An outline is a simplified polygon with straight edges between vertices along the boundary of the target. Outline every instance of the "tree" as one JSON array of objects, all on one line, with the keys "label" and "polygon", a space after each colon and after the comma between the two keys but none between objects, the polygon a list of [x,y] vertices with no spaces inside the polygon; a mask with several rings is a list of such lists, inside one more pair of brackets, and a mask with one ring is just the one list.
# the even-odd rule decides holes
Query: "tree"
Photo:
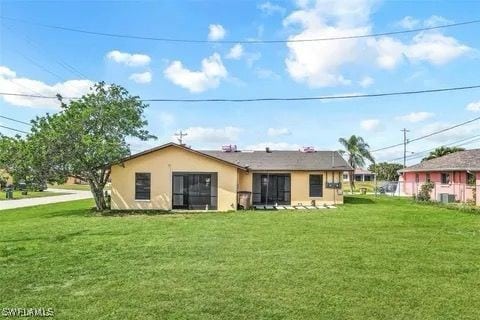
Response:
[{"label": "tree", "polygon": [[29,163],[42,178],[52,181],[65,181],[66,177],[72,176],[88,182],[95,200],[97,210],[103,210],[107,207],[104,195],[104,188],[110,177],[110,166],[119,163],[122,158],[131,154],[126,138],[133,137],[143,140],[154,138],[145,128],[147,122],[143,117],[144,110],[148,105],[144,104],[138,97],[129,95],[128,91],[122,87],[114,84],[110,85],[101,82],[94,85],[91,93],[85,95],[77,100],[73,100],[66,104],[62,102],[62,111],[53,115],[48,114],[33,121],[32,133],[27,138],[30,154]]},{"label": "tree", "polygon": [[380,162],[382,163],[375,164],[375,163],[370,165],[368,169],[376,174],[377,180],[388,181],[397,181],[399,176],[398,171],[398,170],[403,169],[403,165],[396,163]]},{"label": "tree", "polygon": [[26,181],[32,178],[32,170],[28,164],[27,155],[27,151],[28,149],[25,141],[19,136],[11,137],[0,135],[0,169],[6,172],[12,177],[14,182]]},{"label": "tree", "polygon": [[456,147],[446,147],[442,146],[437,148],[433,151],[426,157],[425,157],[421,160],[422,162],[425,161],[430,160],[447,155],[448,154],[466,150],[464,149],[466,148]]},{"label": "tree", "polygon": [[[351,167],[355,169],[356,168],[365,166],[365,160],[368,160],[373,163],[375,162],[374,159],[369,150],[369,145],[365,142],[363,138],[358,136],[352,135],[349,139],[341,138],[338,140],[346,150],[340,150],[340,153],[347,155],[347,160]],[[350,185],[352,193],[354,189],[354,173],[350,171]]]}]

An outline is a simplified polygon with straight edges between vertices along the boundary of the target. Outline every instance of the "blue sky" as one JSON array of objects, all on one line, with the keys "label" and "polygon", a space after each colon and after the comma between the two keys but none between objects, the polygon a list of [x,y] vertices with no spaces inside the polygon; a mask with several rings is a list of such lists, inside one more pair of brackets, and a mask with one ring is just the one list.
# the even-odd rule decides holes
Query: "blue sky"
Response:
[{"label": "blue sky", "polygon": [[[317,38],[386,32],[479,19],[480,2],[474,1],[283,1],[259,1],[74,2],[26,2],[4,1],[0,3],[0,15],[34,22],[104,32],[159,37],[211,40],[215,42],[199,44],[176,43],[103,37],[55,30],[11,20],[2,20],[0,38],[0,88],[5,92],[77,95],[84,93],[93,82],[102,80],[123,85],[132,93],[145,98],[223,98],[311,96],[417,90],[478,84],[480,39],[478,35],[480,24],[432,31],[364,39],[310,43],[250,44],[220,44],[214,40],[285,39]],[[297,149],[303,146],[314,146],[318,149],[339,149],[338,138],[356,134],[364,137],[373,149],[403,141],[400,129],[406,127],[413,138],[480,115],[480,90],[435,94],[337,101],[237,103],[151,103],[147,113],[149,128],[160,139],[147,143],[132,141],[133,152],[173,140],[173,132],[181,129],[187,132],[186,142],[194,148],[218,149],[224,144],[237,144],[240,149],[259,149],[269,146],[273,149]],[[0,98],[0,114],[26,121],[38,115],[57,111],[56,106],[39,99]],[[408,145],[409,152],[417,152],[474,136],[480,127],[478,122]],[[402,156],[402,148],[375,153],[378,160],[391,160]],[[21,129],[28,129],[2,119],[0,124]],[[464,147],[479,147],[480,143],[471,143]],[[3,134],[14,134],[6,129],[0,129]],[[69,70],[68,64],[78,71]]]}]

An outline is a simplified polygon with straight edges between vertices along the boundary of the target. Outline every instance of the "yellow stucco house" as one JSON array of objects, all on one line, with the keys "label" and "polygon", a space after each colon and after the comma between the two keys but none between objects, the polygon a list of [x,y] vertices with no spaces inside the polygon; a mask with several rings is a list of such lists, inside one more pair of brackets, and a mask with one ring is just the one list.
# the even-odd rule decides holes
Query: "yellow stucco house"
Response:
[{"label": "yellow stucco house", "polygon": [[120,163],[111,167],[111,206],[113,210],[214,210],[223,211],[236,210],[239,206],[246,207],[289,209],[293,206],[319,206],[344,203],[341,185],[343,171],[353,170],[337,151],[278,151],[274,150],[256,151],[200,151],[173,143],[169,143],[125,158]]}]

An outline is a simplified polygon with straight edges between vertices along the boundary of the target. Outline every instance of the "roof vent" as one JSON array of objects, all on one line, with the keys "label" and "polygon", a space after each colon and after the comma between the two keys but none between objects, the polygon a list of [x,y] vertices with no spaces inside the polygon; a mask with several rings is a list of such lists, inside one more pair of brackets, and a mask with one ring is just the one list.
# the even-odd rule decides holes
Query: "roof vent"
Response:
[{"label": "roof vent", "polygon": [[272,152],[269,147],[266,147],[265,150],[267,153],[271,153]]},{"label": "roof vent", "polygon": [[235,145],[223,145],[222,147],[222,151],[225,152],[237,152],[237,146]]},{"label": "roof vent", "polygon": [[312,146],[306,146],[308,147],[303,147],[303,148],[302,152],[307,153],[314,153],[315,151],[314,147]]}]

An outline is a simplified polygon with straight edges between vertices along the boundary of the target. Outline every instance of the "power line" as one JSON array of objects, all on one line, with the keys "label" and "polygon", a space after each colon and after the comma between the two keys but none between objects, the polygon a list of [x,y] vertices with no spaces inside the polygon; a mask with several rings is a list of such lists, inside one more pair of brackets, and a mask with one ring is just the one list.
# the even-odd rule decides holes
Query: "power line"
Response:
[{"label": "power line", "polygon": [[[46,51],[40,47],[40,45],[26,35],[20,33],[15,31],[12,27],[9,26],[4,23],[2,23],[3,26],[14,34],[20,35],[21,37],[25,39],[26,43],[27,43],[32,47],[44,52],[45,53]],[[57,57],[57,58],[54,59],[55,62],[66,70],[74,74],[83,78],[87,79],[87,77],[77,69],[68,63],[64,61]]]},{"label": "power line", "polygon": [[20,130],[13,128],[1,125],[0,124],[0,128],[3,128],[14,131],[26,134],[28,134],[28,132],[21,130]]},{"label": "power line", "polygon": [[[139,99],[144,102],[186,102],[190,103],[207,102],[255,102],[278,101],[302,101],[325,100],[353,99],[356,98],[367,98],[391,96],[409,95],[418,94],[455,91],[462,90],[479,89],[480,85],[474,85],[470,86],[455,87],[410,91],[404,91],[370,94],[337,95],[310,97],[287,97],[283,98],[279,97],[253,98],[245,98],[235,99],[227,98],[193,99],[173,99],[159,98]],[[57,96],[45,96],[29,94],[25,94],[4,92],[0,92],[0,95],[9,96],[19,96],[35,98],[52,99],[57,99]],[[63,97],[63,99],[80,99],[80,97]]]},{"label": "power line", "polygon": [[0,16],[0,19],[14,21],[37,26],[53,29],[72,32],[101,36],[120,38],[124,38],[140,40],[144,40],[179,43],[222,43],[231,44],[235,43],[250,44],[261,44],[284,43],[307,42],[315,42],[324,41],[343,40],[375,37],[391,35],[405,34],[447,28],[456,27],[480,23],[480,19],[429,27],[419,28],[407,30],[367,34],[336,37],[315,38],[305,39],[263,40],[220,40],[216,41],[196,39],[183,39],[163,37],[143,36],[114,33],[100,32],[74,28],[52,25],[29,21],[21,19],[2,16]]},{"label": "power line", "polygon": [[[457,146],[461,146],[476,142],[480,140],[480,135],[476,135],[469,137],[465,138],[439,146],[440,147],[452,146],[453,145]],[[411,160],[423,157],[428,153],[435,150],[438,147],[434,147],[429,149],[420,151],[413,154],[407,157],[408,160]],[[402,157],[397,157],[399,158],[392,159],[387,162],[392,162],[396,161],[401,160],[404,158]]]},{"label": "power line", "polygon": [[19,120],[4,116],[0,115],[0,119],[1,118],[12,121],[26,125],[31,126],[33,125],[31,124],[30,123]]},{"label": "power line", "polygon": [[[407,144],[408,143],[414,142],[420,140],[448,131],[467,124],[480,120],[480,116],[472,119],[453,126],[442,129],[422,136],[412,139],[408,140]],[[370,151],[371,152],[376,152],[385,150],[393,148],[404,145],[403,141],[402,143],[400,143],[381,148]]]}]

